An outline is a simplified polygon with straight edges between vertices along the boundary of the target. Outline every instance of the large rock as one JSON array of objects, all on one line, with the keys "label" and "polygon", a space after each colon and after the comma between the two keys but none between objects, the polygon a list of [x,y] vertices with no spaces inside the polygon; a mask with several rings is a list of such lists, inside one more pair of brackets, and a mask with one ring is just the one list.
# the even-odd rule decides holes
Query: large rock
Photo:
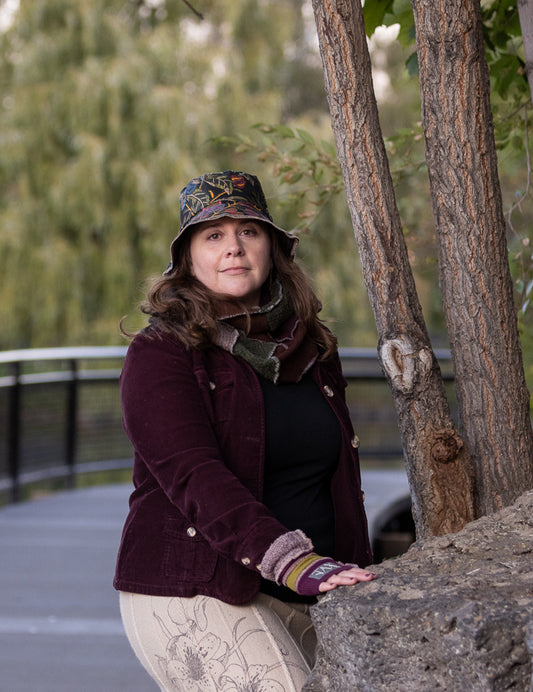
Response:
[{"label": "large rock", "polygon": [[533,490],[522,496],[512,507],[469,524],[459,533],[417,542],[403,555],[374,567],[380,578],[372,582],[338,589],[323,597],[311,611],[321,644],[317,664],[303,690],[307,692],[394,692],[437,691],[478,692],[508,690],[532,692],[533,624]]}]

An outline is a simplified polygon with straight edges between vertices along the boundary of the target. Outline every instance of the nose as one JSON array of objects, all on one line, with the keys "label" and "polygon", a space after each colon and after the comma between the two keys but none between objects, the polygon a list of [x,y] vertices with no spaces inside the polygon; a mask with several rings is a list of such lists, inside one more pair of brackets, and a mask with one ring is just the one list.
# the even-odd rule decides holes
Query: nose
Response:
[{"label": "nose", "polygon": [[228,242],[226,248],[226,256],[240,256],[244,254],[244,250],[241,238],[238,234],[233,234],[228,238]]}]

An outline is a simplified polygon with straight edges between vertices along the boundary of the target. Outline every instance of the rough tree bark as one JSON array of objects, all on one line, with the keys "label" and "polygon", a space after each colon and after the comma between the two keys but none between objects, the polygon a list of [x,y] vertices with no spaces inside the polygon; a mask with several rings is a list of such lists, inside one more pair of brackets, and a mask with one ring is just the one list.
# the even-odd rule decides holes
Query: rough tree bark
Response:
[{"label": "rough tree bark", "polygon": [[451,418],[440,371],[430,344],[409,263],[380,126],[372,82],[370,61],[359,0],[313,0],[313,4],[333,128],[365,281],[378,330],[380,359],[391,385],[397,409],[413,503],[413,513],[418,537],[455,532],[474,517],[470,459]]},{"label": "rough tree bark", "polygon": [[439,272],[445,314],[455,368],[456,389],[461,415],[461,432],[472,459],[476,474],[475,496],[477,516],[492,512],[510,504],[525,490],[533,487],[533,439],[529,414],[529,395],[525,382],[507,253],[506,231],[498,173],[491,112],[489,74],[485,58],[479,0],[450,0],[438,9],[433,0],[412,0],[415,20],[427,162],[439,250]]}]

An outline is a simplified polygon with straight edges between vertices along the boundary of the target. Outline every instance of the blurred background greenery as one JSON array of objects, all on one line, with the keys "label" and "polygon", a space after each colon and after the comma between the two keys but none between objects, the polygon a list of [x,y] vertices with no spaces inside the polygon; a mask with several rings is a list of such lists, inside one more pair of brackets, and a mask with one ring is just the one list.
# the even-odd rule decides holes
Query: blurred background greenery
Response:
[{"label": "blurred background greenery", "polygon": [[[323,313],[344,346],[375,346],[376,337],[336,161],[310,0],[87,0],[0,1],[0,152],[0,349],[124,343],[118,327],[121,316],[126,315],[125,327],[135,330],[144,323],[137,308],[148,278],[161,273],[168,263],[168,247],[178,225],[178,190],[195,174],[228,168],[252,171],[261,178],[275,221],[301,234],[299,255],[323,301]],[[423,153],[418,84],[412,68],[412,36],[403,23],[399,42],[394,13],[386,18],[391,27],[377,31],[371,39],[375,86],[401,214],[420,297],[434,346],[447,345],[440,302],[431,206]],[[488,54],[494,65],[494,105],[504,203],[509,223],[509,249],[528,376],[532,379],[533,343],[529,304],[533,275],[529,153],[530,99],[520,87],[525,75],[517,73],[522,43],[509,17],[516,17],[516,2],[484,3],[486,25],[499,21],[505,32],[493,26]],[[502,57],[507,57],[511,77],[504,81]],[[503,6],[514,15],[490,12]],[[395,2],[397,15],[406,3]]]}]

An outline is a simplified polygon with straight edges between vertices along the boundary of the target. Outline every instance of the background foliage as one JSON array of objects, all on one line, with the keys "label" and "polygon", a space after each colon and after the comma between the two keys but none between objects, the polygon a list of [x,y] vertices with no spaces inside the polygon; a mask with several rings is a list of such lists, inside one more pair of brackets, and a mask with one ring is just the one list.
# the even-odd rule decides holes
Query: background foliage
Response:
[{"label": "background foliage", "polygon": [[[306,0],[197,0],[191,3],[203,19],[180,0],[48,0],[38,3],[22,0],[10,28],[0,35],[0,141],[0,323],[0,349],[60,345],[121,343],[118,322],[127,313],[126,326],[134,330],[143,323],[136,308],[147,276],[160,273],[168,263],[168,247],[177,226],[177,192],[190,178],[200,172],[230,168],[250,170],[261,177],[275,220],[302,233],[299,254],[324,302],[324,313],[344,345],[375,345],[375,329],[360,274],[358,258],[335,155],[310,2]],[[400,24],[399,40],[391,40],[391,32],[376,31],[371,42],[380,114],[393,169],[398,201],[424,312],[436,346],[446,345],[438,288],[432,218],[423,152],[410,5],[406,0],[366,0],[367,28]],[[488,57],[494,69],[494,105],[505,203],[509,213],[509,241],[525,344],[529,350],[528,303],[532,288],[528,141],[531,111],[524,79],[515,1],[484,3]]]}]

